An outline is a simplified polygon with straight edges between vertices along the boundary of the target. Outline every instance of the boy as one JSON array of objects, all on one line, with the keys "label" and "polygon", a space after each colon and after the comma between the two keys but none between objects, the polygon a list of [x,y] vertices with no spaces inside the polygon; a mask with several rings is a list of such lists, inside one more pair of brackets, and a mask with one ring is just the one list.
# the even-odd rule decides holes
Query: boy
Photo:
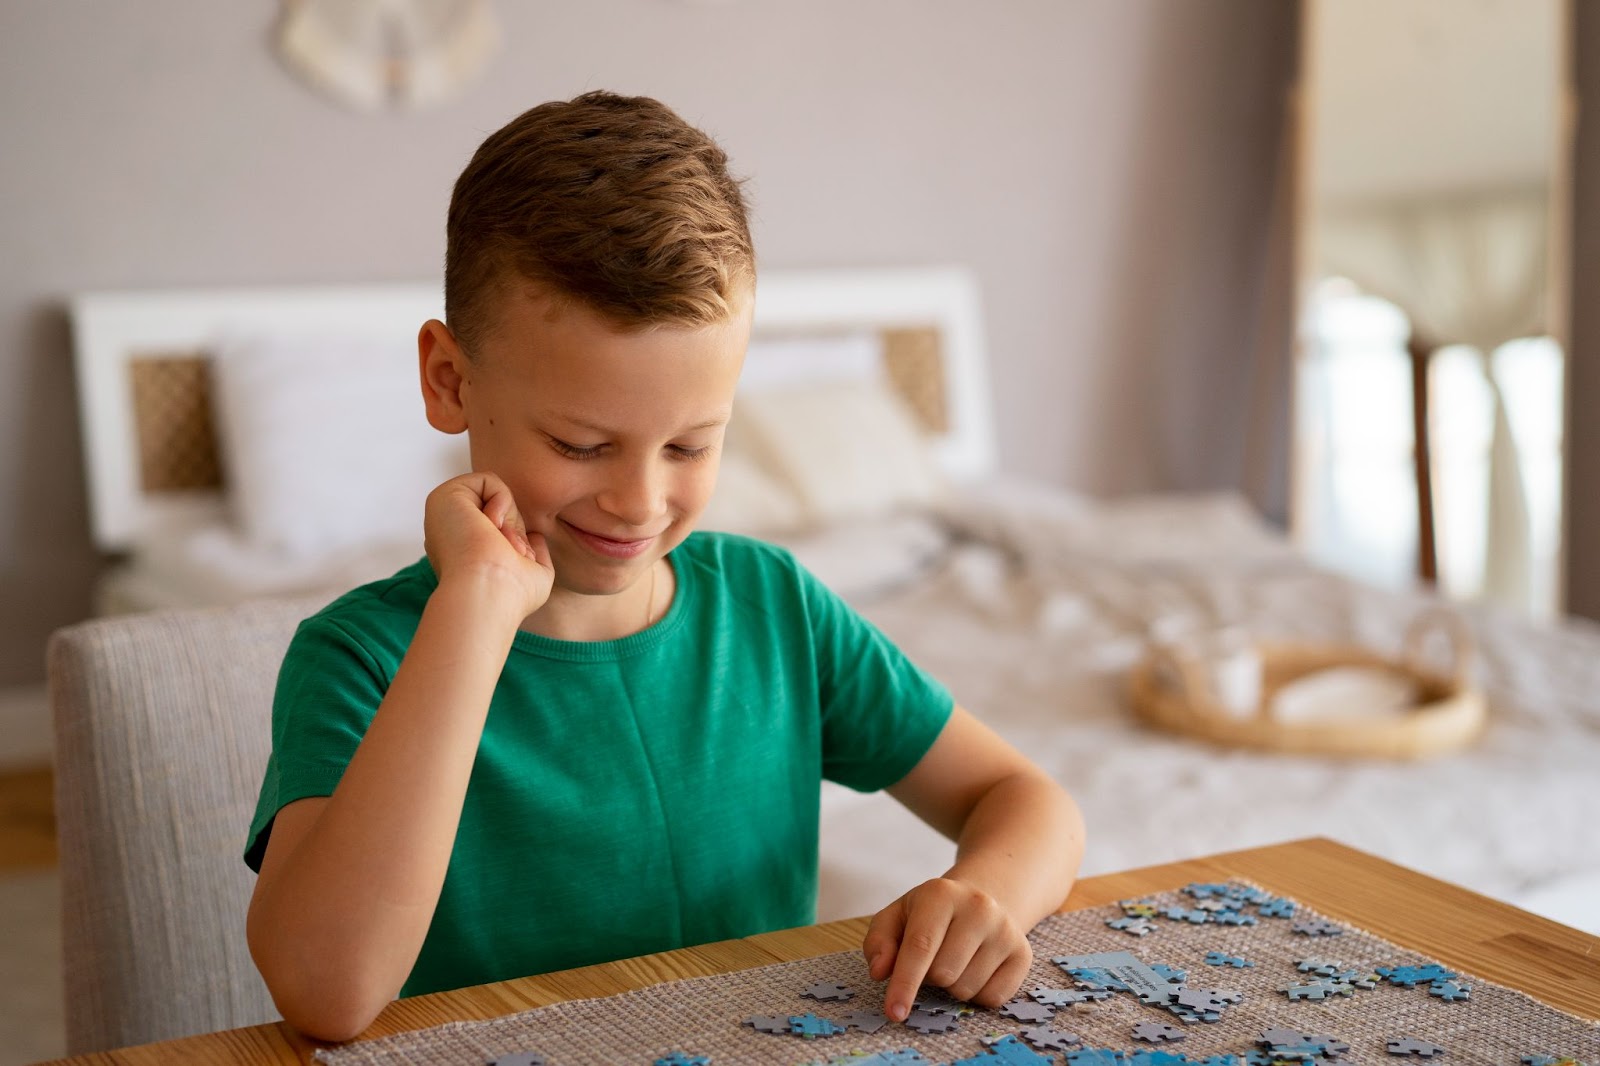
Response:
[{"label": "boy", "polygon": [[755,268],[742,195],[718,146],[656,101],[598,92],[534,108],[489,137],[458,180],[449,206],[445,322],[428,321],[419,332],[419,371],[429,423],[445,433],[468,432],[473,472],[439,486],[425,504],[425,560],[340,599],[300,626],[281,669],[274,707],[274,743],[245,857],[259,875],[246,923],[251,953],[286,1020],[310,1035],[337,1042],[361,1033],[390,999],[809,923],[814,909],[819,781],[825,776],[864,790],[883,789],[958,843],[957,862],[945,876],[915,887],[876,915],[863,944],[874,980],[888,979],[887,1010],[901,1020],[925,978],[961,998],[995,1006],[1015,993],[1032,959],[1024,934],[1066,896],[1082,852],[1082,825],[1072,800],[780,550],[745,538],[690,532],[709,499],[751,323]]}]

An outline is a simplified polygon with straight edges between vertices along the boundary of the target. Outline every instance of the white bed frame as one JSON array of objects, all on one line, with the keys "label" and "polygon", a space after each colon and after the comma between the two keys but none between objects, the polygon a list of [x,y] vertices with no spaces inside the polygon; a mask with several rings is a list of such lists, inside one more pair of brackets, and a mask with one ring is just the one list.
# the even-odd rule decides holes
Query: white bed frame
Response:
[{"label": "white bed frame", "polygon": [[[384,284],[333,288],[267,288],[85,293],[70,301],[93,537],[102,550],[114,553],[130,550],[144,532],[225,518],[225,502],[220,492],[145,493],[140,484],[130,361],[153,353],[208,351],[226,331],[260,329],[306,333],[325,330],[413,336],[423,321],[444,316],[438,284]],[[941,336],[949,430],[932,441],[939,466],[953,478],[971,481],[992,472],[996,461],[987,358],[977,281],[967,269],[943,267],[869,270],[769,271],[759,278],[754,332],[934,326]]]}]

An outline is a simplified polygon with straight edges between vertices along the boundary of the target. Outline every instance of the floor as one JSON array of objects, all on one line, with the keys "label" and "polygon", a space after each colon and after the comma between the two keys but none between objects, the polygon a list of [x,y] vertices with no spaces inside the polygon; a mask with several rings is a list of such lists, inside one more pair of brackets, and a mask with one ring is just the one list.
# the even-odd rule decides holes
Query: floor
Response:
[{"label": "floor", "polygon": [[47,767],[0,770],[0,1066],[16,1066],[65,1055],[60,930],[60,906],[51,772]]}]

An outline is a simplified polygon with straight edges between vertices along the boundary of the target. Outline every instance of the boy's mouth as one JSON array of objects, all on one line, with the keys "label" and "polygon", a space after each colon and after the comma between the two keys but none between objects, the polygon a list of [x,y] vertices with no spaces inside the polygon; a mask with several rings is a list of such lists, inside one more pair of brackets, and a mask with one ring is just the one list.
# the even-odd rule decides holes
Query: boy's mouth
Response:
[{"label": "boy's mouth", "polygon": [[579,542],[597,553],[613,558],[632,558],[643,552],[655,542],[656,536],[637,539],[619,539],[608,537],[585,530],[563,519],[557,519]]}]

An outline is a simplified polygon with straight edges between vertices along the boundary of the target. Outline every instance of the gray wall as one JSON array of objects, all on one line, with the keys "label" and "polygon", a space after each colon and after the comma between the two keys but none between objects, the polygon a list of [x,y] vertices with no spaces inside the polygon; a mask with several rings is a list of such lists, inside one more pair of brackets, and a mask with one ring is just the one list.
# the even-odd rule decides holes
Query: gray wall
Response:
[{"label": "gray wall", "polygon": [[[1265,266],[1284,89],[1293,61],[1296,5],[1276,0],[813,0],[498,2],[509,45],[485,80],[458,102],[425,114],[363,116],[334,107],[287,77],[267,47],[277,4],[166,0],[156,5],[67,0],[5,5],[0,22],[0,393],[0,685],[38,679],[47,632],[85,615],[98,560],[90,545],[63,297],[81,289],[417,279],[438,276],[449,186],[479,140],[528,105],[598,87],[657,96],[718,137],[752,185],[758,253],[767,268],[965,262],[983,279],[1005,466],[1097,493],[1241,485],[1252,361],[1284,348],[1259,332],[1275,293]],[[1282,468],[1251,487],[1269,512],[1283,513]]]}]

